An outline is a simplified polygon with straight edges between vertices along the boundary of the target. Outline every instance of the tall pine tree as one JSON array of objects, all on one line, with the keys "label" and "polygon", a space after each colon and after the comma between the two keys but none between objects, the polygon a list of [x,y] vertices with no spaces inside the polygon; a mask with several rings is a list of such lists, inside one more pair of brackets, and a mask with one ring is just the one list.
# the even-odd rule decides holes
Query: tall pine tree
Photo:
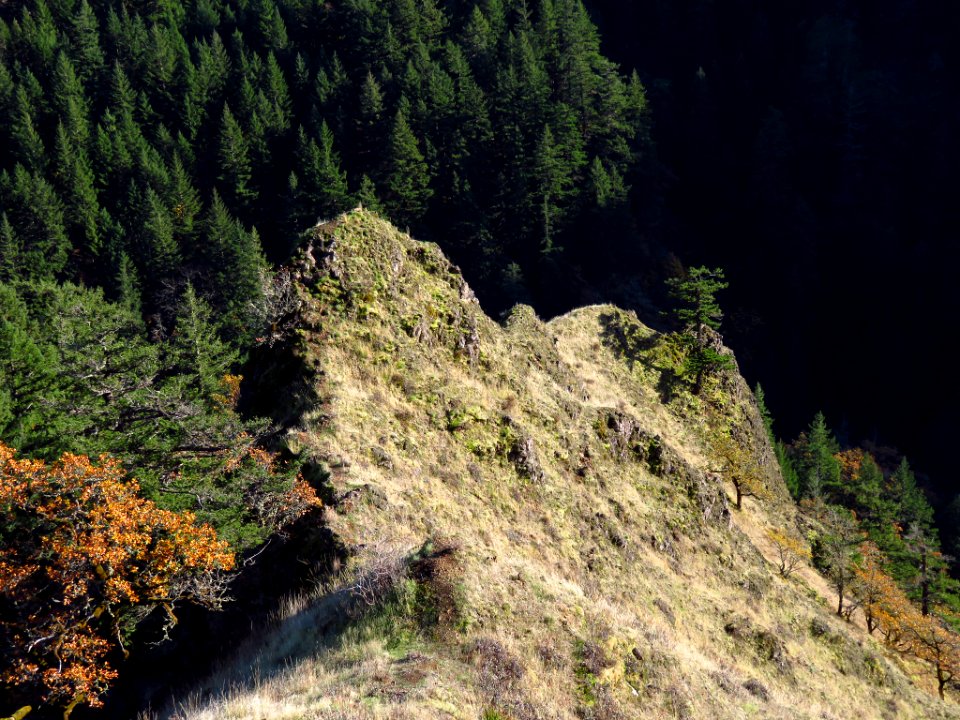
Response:
[{"label": "tall pine tree", "polygon": [[219,151],[218,155],[219,165],[218,179],[226,196],[237,208],[248,209],[257,196],[252,186],[252,171],[248,143],[243,131],[231,111],[228,104],[224,104],[219,137]]},{"label": "tall pine tree", "polygon": [[399,225],[415,225],[423,216],[432,193],[430,186],[430,174],[419,144],[409,125],[405,113],[401,110],[396,114],[390,136],[383,185],[383,204],[390,218]]}]

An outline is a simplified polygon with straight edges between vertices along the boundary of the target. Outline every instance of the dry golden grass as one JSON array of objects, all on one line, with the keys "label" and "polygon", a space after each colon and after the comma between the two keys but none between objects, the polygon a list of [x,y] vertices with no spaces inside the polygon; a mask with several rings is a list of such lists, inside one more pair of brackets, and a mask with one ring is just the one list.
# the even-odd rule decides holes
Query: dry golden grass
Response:
[{"label": "dry golden grass", "polygon": [[[459,276],[434,246],[417,243],[368,212],[355,212],[319,232],[315,246],[333,250],[309,283],[314,306],[304,335],[305,351],[318,361],[317,384],[324,403],[290,434],[291,445],[329,468],[328,526],[356,556],[345,575],[312,595],[290,601],[279,618],[174,711],[179,717],[209,720],[284,720],[298,718],[674,719],[679,718],[960,718],[955,702],[939,703],[917,671],[889,654],[860,627],[831,617],[829,588],[810,567],[786,579],[779,576],[765,528],[788,526],[794,516],[747,389],[739,377],[708,390],[709,402],[666,388],[664,339],[612,306],[584,307],[545,324],[521,306],[500,326],[483,314]],[[708,426],[711,413],[737,418],[769,476],[771,499],[746,501],[741,512],[719,512],[728,487],[713,475]],[[406,599],[348,612],[356,579],[373,567],[383,548],[412,555],[429,540],[457,548],[443,584],[400,580]],[[614,332],[630,327],[629,347]]]}]

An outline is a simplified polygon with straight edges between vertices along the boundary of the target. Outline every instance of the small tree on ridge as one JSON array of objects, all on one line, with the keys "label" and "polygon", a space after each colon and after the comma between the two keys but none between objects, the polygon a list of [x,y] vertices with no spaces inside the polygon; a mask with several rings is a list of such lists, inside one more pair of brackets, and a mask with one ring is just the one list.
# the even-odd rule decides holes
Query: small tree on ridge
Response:
[{"label": "small tree on ridge", "polygon": [[715,297],[716,293],[728,287],[722,268],[691,267],[685,277],[669,278],[667,282],[671,297],[679,303],[673,311],[674,316],[683,325],[683,332],[690,345],[690,353],[687,360],[688,369],[695,375],[695,393],[700,394],[705,376],[729,366],[731,360],[711,345],[710,330],[715,331],[719,329],[723,314]]}]

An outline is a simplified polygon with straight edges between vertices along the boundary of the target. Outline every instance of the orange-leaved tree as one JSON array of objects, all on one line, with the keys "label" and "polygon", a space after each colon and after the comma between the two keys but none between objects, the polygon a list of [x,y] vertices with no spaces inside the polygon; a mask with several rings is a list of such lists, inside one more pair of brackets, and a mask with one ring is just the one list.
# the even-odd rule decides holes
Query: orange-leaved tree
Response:
[{"label": "orange-leaved tree", "polygon": [[716,430],[711,437],[713,450],[720,464],[717,470],[733,484],[735,495],[735,506],[738,510],[742,508],[742,501],[744,497],[766,498],[770,493],[763,479],[763,470],[756,456],[733,437],[732,428]]},{"label": "orange-leaved tree", "polygon": [[895,641],[899,635],[901,618],[914,611],[906,595],[896,582],[884,569],[884,557],[874,542],[866,541],[860,545],[860,556],[854,566],[854,591],[863,610],[868,631],[871,635],[879,627],[889,643],[896,645]]},{"label": "orange-leaved tree", "polygon": [[864,462],[865,456],[865,452],[859,448],[852,448],[835,453],[834,457],[837,461],[839,465],[840,471],[841,482],[847,484],[852,483],[859,473]]},{"label": "orange-leaved tree", "polygon": [[804,541],[779,529],[771,528],[767,530],[767,536],[774,546],[777,555],[778,569],[782,577],[789,577],[797,568],[810,559],[812,554],[808,544]]},{"label": "orange-leaved tree", "polygon": [[860,547],[860,557],[855,566],[857,594],[863,608],[869,633],[879,629],[887,645],[902,653],[911,655],[930,664],[935,674],[940,698],[944,699],[946,686],[960,671],[960,637],[947,621],[948,613],[943,611],[925,614],[908,598],[906,594],[883,569],[883,555],[872,542],[864,542]]},{"label": "orange-leaved tree", "polygon": [[945,619],[937,614],[924,615],[920,613],[912,613],[900,621],[904,627],[904,635],[910,644],[910,652],[918,658],[927,662],[933,667],[938,685],[938,694],[942,701],[945,697],[945,685],[960,673],[960,636],[948,624]]},{"label": "orange-leaved tree", "polygon": [[190,601],[214,608],[221,604],[226,587],[225,572],[233,568],[234,556],[210,526],[198,524],[191,513],[166,511],[140,496],[138,483],[127,478],[118,461],[102,455],[97,462],[81,455],[66,454],[53,463],[16,458],[14,451],[0,442],[0,628],[0,682],[18,695],[65,707],[68,714],[79,702],[97,706],[116,673],[107,660],[113,651],[125,652],[122,627],[134,625],[157,607],[162,608],[170,624],[176,621],[172,608],[178,601]]}]

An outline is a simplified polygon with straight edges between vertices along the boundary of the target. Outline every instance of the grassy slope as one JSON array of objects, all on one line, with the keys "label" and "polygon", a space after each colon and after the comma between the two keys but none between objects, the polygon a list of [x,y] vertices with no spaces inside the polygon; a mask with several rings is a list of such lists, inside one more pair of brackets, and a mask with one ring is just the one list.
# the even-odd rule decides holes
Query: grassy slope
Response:
[{"label": "grassy slope", "polygon": [[[795,526],[794,514],[760,428],[752,397],[739,376],[707,390],[713,405],[737,421],[741,436],[763,462],[772,497],[733,512],[721,477],[709,472],[712,463],[702,402],[669,388],[670,346],[631,315],[610,306],[585,307],[543,324],[529,308],[517,307],[502,327],[483,314],[459,274],[434,246],[413,241],[370,213],[355,211],[319,229],[300,269],[310,298],[302,345],[315,367],[321,401],[289,437],[290,446],[319,460],[327,470],[328,523],[356,557],[353,568],[309,598],[293,599],[274,627],[264,631],[179,709],[189,718],[622,718],[957,718],[956,705],[937,702],[919,666],[906,666],[858,627],[832,617],[825,583],[809,568],[786,580],[777,576],[763,529]],[[364,567],[389,568],[388,559],[415,551],[430,540],[433,554],[378,607],[364,611],[346,588]]]}]

